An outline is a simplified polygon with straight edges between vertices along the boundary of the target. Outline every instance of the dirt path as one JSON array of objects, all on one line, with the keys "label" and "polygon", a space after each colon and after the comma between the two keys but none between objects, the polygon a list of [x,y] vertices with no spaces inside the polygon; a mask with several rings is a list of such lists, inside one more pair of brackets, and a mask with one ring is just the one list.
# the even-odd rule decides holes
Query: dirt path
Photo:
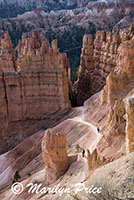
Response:
[{"label": "dirt path", "polygon": [[[87,122],[84,118],[85,110],[86,112],[86,107],[83,106],[83,107],[78,108],[81,110],[81,114],[78,116],[71,119],[71,120],[76,121],[82,123],[91,128],[95,135],[95,139],[93,143],[91,144],[89,148],[91,154],[93,152],[96,147],[102,136],[103,135],[99,132],[98,131],[96,126],[91,123]],[[87,132],[87,134],[82,137],[85,138],[88,134]]]}]

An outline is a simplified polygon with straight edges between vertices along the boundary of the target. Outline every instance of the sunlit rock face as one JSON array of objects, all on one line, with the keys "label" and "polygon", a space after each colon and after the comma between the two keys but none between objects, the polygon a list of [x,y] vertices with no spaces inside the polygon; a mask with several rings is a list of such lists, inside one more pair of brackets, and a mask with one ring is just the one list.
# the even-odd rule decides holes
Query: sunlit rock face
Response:
[{"label": "sunlit rock face", "polygon": [[109,104],[111,106],[108,117],[108,129],[111,134],[116,135],[122,134],[126,134],[126,151],[127,153],[132,152],[134,151],[134,133],[133,128],[134,116],[134,97],[133,99],[134,92],[133,87],[134,89],[134,30],[132,25],[129,30],[121,31],[120,37],[122,42],[121,43],[117,50],[116,65],[115,69],[111,72],[107,78],[106,83],[106,85],[100,94],[100,99],[102,104],[105,103]]},{"label": "sunlit rock face", "polygon": [[69,165],[69,161],[67,153],[67,146],[66,135],[62,135],[57,133],[58,134],[53,134],[49,131],[47,131],[44,136],[42,143],[43,160],[45,165],[49,168],[53,169],[57,175],[57,178],[64,174],[67,169],[68,169]]},{"label": "sunlit rock face", "polygon": [[109,126],[110,134],[117,135],[121,134],[125,134],[126,121],[125,116],[126,113],[125,106],[124,102],[122,100],[119,100],[115,101],[113,108],[112,106],[109,112],[108,120]]},{"label": "sunlit rock face", "polygon": [[94,170],[99,167],[99,166],[101,163],[100,158],[98,154],[97,149],[95,149],[92,153],[92,155],[88,149],[87,152],[87,159],[88,169],[89,171]]},{"label": "sunlit rock face", "polygon": [[11,40],[9,35],[7,31],[1,39],[0,37],[0,72],[13,72],[17,69],[14,68],[16,68],[15,63],[15,55]]},{"label": "sunlit rock face", "polygon": [[126,132],[126,149],[127,153],[130,153],[134,151],[134,96],[132,96],[128,98],[126,102],[126,109],[127,117]]},{"label": "sunlit rock face", "polygon": [[[117,100],[124,97],[133,87],[133,83],[134,65],[134,30],[132,25],[128,30],[121,31],[120,35],[121,43],[118,48],[117,50],[116,61],[116,65],[114,69],[109,75],[107,78],[106,83],[106,85],[103,90],[101,94],[101,97],[102,101],[109,103],[114,103],[116,99]],[[121,96],[121,92],[122,90],[122,94]],[[126,85],[130,84],[129,85],[129,86]]]},{"label": "sunlit rock face", "polygon": [[70,108],[69,93],[71,93],[70,66],[66,54],[60,54],[59,50],[57,46],[57,41],[52,41],[52,47],[48,47],[46,44],[46,40],[38,31],[34,31],[31,38],[28,38],[24,35],[18,46],[18,58],[15,62],[14,53],[11,41],[8,34],[6,32],[4,39],[2,37],[1,41],[0,52],[1,50],[0,60],[1,58],[0,67],[1,72],[0,77],[1,84],[0,89],[1,113],[0,118],[1,122],[0,127],[1,134],[0,139],[0,153],[5,151],[11,148],[28,136],[42,128],[46,128],[50,126],[54,123],[56,123],[56,119],[60,118],[61,114],[67,112]]},{"label": "sunlit rock face", "polygon": [[[116,66],[113,72],[112,71],[108,77],[107,76],[106,86],[103,91],[102,94],[102,99],[108,103],[114,103],[116,99],[117,100],[122,97],[133,88],[133,83],[134,65],[134,57],[133,59],[134,51],[134,41],[132,40],[128,41],[126,41],[121,44],[118,49],[118,52],[116,62]],[[121,96],[119,92],[120,91],[125,92],[121,94],[123,95]],[[103,94],[104,95],[107,94],[104,98]],[[130,85],[127,87],[128,83]]]}]

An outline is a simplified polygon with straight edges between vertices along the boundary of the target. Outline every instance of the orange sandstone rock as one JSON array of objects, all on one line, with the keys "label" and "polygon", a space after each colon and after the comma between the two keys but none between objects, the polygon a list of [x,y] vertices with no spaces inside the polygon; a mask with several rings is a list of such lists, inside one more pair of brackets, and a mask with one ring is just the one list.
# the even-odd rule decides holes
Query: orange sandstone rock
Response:
[{"label": "orange sandstone rock", "polygon": [[127,115],[126,126],[126,152],[129,153],[133,152],[134,150],[134,97],[132,96],[128,98],[126,102],[126,111]]},{"label": "orange sandstone rock", "polygon": [[83,39],[83,45],[81,57],[81,61],[79,70],[77,86],[77,103],[80,105],[89,97],[98,92],[102,89],[105,84],[106,78],[111,71],[113,71],[116,65],[116,60],[117,50],[120,43],[120,36],[112,34],[112,33],[104,31],[100,31],[102,32],[97,32],[93,43],[92,38],[90,35],[85,35]]},{"label": "orange sandstone rock", "polygon": [[109,125],[109,129],[108,127],[110,133],[113,134],[117,134],[115,135],[121,134],[125,134],[126,121],[124,117],[125,113],[126,113],[125,108],[124,102],[121,100],[117,100],[114,105],[111,109],[109,113],[108,121]]},{"label": "orange sandstone rock", "polygon": [[100,164],[101,164],[100,156],[98,154],[97,149],[95,149],[92,154],[91,154],[89,150],[87,150],[87,156],[88,170],[90,171],[96,169],[99,165]]},{"label": "orange sandstone rock", "polygon": [[[102,103],[107,103],[111,105],[111,108],[109,113],[108,122],[108,129],[111,134],[126,134],[126,149],[127,153],[130,152],[134,151],[134,140],[133,123],[134,119],[133,115],[134,111],[133,101],[134,75],[134,42],[133,37],[134,31],[132,25],[129,30],[122,32],[122,37],[121,35],[122,42],[119,47],[117,52],[116,65],[114,71],[109,74],[106,81],[106,85],[102,91],[100,95],[100,96]],[[123,34],[128,34],[128,38],[123,39]]]},{"label": "orange sandstone rock", "polygon": [[106,86],[101,94],[101,100],[103,101],[111,104],[115,102],[115,100],[121,99],[132,89],[134,84],[133,85],[134,66],[134,57],[133,59],[134,51],[134,41],[125,41],[119,46],[118,51],[116,62],[116,66],[113,73],[112,71],[107,78],[106,82]]},{"label": "orange sandstone rock", "polygon": [[87,150],[87,156],[88,170],[91,171],[92,169],[92,155],[91,155],[89,150]]},{"label": "orange sandstone rock", "polygon": [[80,68],[79,66],[78,77],[77,86],[74,86],[78,88],[76,90],[77,96],[77,104],[80,105],[91,95],[89,95],[90,91],[90,71],[92,71],[94,67],[93,54],[93,45],[92,36],[90,35],[85,35],[83,39],[83,46],[81,55]]},{"label": "orange sandstone rock", "polygon": [[[1,106],[1,113],[0,117],[1,121],[0,129],[1,133],[0,138],[0,153],[10,149],[27,137],[33,133],[43,128],[47,128],[53,124],[56,124],[57,118],[60,119],[61,115],[67,112],[71,107],[69,99],[69,94],[71,97],[72,91],[72,85],[70,75],[70,66],[66,54],[60,54],[57,45],[57,41],[52,41],[52,47],[48,47],[44,36],[40,35],[38,31],[34,31],[31,38],[27,38],[25,34],[24,34],[22,39],[19,43],[18,48],[18,58],[15,66],[15,59],[11,41],[9,36],[6,32],[5,37],[0,40],[0,49],[1,53],[0,58],[0,70],[4,73],[0,75],[1,86],[0,88],[1,94],[0,98]],[[15,69],[17,70],[15,73]]]},{"label": "orange sandstone rock", "polygon": [[15,72],[16,68],[15,59],[15,55],[11,40],[9,35],[7,31],[6,33],[5,31],[4,38],[1,38],[0,41],[0,72]]},{"label": "orange sandstone rock", "polygon": [[98,167],[98,155],[97,150],[96,148],[92,154],[92,168],[95,169]]},{"label": "orange sandstone rock", "polygon": [[61,135],[57,133],[56,135],[50,133],[52,132],[48,131],[47,131],[44,136],[42,143],[43,160],[44,160],[45,165],[47,165],[47,166],[55,171],[56,171],[57,177],[57,178],[65,173],[69,166],[69,161],[67,153],[67,146],[66,135]]}]

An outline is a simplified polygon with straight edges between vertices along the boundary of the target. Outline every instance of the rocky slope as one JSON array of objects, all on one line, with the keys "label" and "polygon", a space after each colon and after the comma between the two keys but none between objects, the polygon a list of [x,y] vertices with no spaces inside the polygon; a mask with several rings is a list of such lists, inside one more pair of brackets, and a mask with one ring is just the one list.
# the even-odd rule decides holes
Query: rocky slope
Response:
[{"label": "rocky slope", "polygon": [[[91,174],[90,177],[86,178],[81,184],[80,188],[78,189],[82,190],[76,193],[76,188],[72,189],[72,190],[71,194],[61,197],[65,200],[72,200],[76,199],[89,200],[98,200],[96,199],[103,200],[115,200],[113,199],[122,200],[126,200],[124,199],[132,200],[134,196],[133,187],[134,187],[133,178],[134,178],[133,173],[134,173],[133,169],[134,157],[133,159],[134,153],[133,153],[117,160],[98,169]],[[96,186],[97,188],[101,187],[103,191],[99,194],[95,193],[90,193],[90,189],[92,185]],[[87,189],[88,187],[88,191],[87,193]],[[49,199],[49,197],[45,199]],[[58,198],[56,199],[61,199],[59,198]]]},{"label": "rocky slope", "polygon": [[31,38],[27,38],[24,34],[22,41],[19,42],[18,51],[18,57],[17,62],[15,59],[11,41],[8,33],[5,33],[4,38],[0,38],[0,48],[1,52],[0,57],[1,65],[0,63],[1,69],[0,79],[1,81],[1,88],[0,86],[1,94],[0,98],[1,104],[1,114],[0,116],[1,124],[0,128],[1,132],[0,152],[4,152],[8,150],[20,142],[33,133],[37,131],[42,128],[47,128],[55,123],[58,119],[62,118],[62,114],[70,110],[69,92],[71,96],[71,92],[70,67],[66,54],[60,54],[56,41],[52,41],[52,47],[48,47],[46,43],[44,36],[40,35],[38,31],[34,31]]}]

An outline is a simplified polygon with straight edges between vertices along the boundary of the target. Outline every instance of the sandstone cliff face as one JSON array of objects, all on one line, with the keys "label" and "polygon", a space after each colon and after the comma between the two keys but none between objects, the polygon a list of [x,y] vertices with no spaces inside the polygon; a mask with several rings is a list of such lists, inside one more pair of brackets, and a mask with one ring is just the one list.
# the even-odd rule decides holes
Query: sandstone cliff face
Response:
[{"label": "sandstone cliff face", "polygon": [[126,132],[126,149],[127,153],[130,153],[134,151],[134,97],[132,96],[128,98],[126,102],[126,111],[127,117]]},{"label": "sandstone cliff face", "polygon": [[[81,56],[81,60],[78,77],[77,86],[77,101],[78,105],[82,105],[87,98],[98,92],[103,88],[105,84],[107,78],[107,88],[104,89],[102,93],[102,102],[104,98],[107,102],[111,103],[118,99],[116,92],[121,85],[122,90],[129,81],[131,74],[133,74],[133,51],[133,47],[134,31],[134,27],[132,24],[129,29],[120,31],[120,35],[113,34],[110,32],[103,31],[97,32],[94,41],[92,41],[92,37],[89,35],[85,35],[83,39],[83,46]],[[118,87],[116,86],[118,81]],[[107,93],[107,98],[106,96]]]},{"label": "sandstone cliff face", "polygon": [[112,106],[109,112],[108,121],[109,127],[108,127],[110,134],[114,134],[112,135],[117,134],[115,135],[121,134],[125,134],[126,121],[125,116],[126,113],[125,106],[124,102],[122,100],[119,100],[115,101],[113,108]]},{"label": "sandstone cliff face", "polygon": [[110,72],[110,71],[114,70],[114,69],[116,65],[116,56],[118,47],[120,43],[120,37],[109,32],[104,31],[98,32],[97,31],[94,42],[93,43],[92,39],[90,35],[85,35],[83,39],[83,45],[81,57],[81,61],[77,86],[77,101],[78,105],[82,105],[85,100],[94,94],[98,92],[104,87],[106,80],[106,78]]},{"label": "sandstone cliff face", "polygon": [[9,36],[8,32],[5,33],[3,38],[0,38],[0,72],[14,72],[15,70],[15,56],[14,51],[13,49],[11,40]]},{"label": "sandstone cliff face", "polygon": [[[106,83],[106,87],[103,89],[101,97],[103,102],[103,100],[108,103],[113,103],[120,98],[123,98],[133,87],[133,79],[134,69],[133,65],[134,61],[133,54],[134,56],[134,39],[133,41],[134,31],[132,27],[128,30],[122,31],[120,37],[122,42],[119,47],[117,51],[116,61],[116,65],[115,68],[110,74],[107,78]],[[122,96],[119,92],[119,90],[122,91]],[[126,32],[127,34],[128,32],[128,38],[127,36]],[[126,36],[124,40],[124,35]],[[130,36],[131,34],[131,38]]]},{"label": "sandstone cliff face", "polygon": [[[52,47],[47,47],[45,38],[38,33],[40,32],[35,31],[31,38],[27,38],[24,34],[22,41],[19,42],[18,51],[18,58],[16,63],[15,63],[14,54],[9,36],[5,33],[5,38],[0,41],[2,41],[1,50],[1,68],[3,73],[0,75],[1,85],[1,99],[0,97],[1,105],[1,123],[0,127],[1,133],[1,137],[0,152],[3,152],[9,149],[28,136],[40,129],[44,127],[45,128],[52,125],[56,119],[56,115],[59,111],[61,115],[62,114],[70,109],[69,94],[69,90],[71,94],[70,68],[68,60],[66,54],[60,54],[57,46],[57,42],[55,41],[52,42]],[[3,59],[5,62],[3,66]],[[16,72],[15,70],[15,66],[16,64]],[[3,146],[5,147],[3,150]]]},{"label": "sandstone cliff face", "polygon": [[126,134],[126,149],[127,153],[130,152],[134,151],[133,144],[134,140],[133,135],[133,119],[133,99],[134,77],[133,79],[134,73],[134,29],[132,25],[128,30],[121,31],[120,35],[121,41],[121,43],[119,47],[117,52],[116,65],[115,70],[111,72],[107,78],[106,83],[106,85],[103,90],[102,90],[100,95],[101,103],[106,103],[111,105],[111,108],[109,112],[108,120],[109,132],[113,134]]},{"label": "sandstone cliff face", "polygon": [[69,160],[67,154],[67,146],[66,135],[54,134],[50,133],[52,132],[47,131],[44,136],[42,143],[43,160],[45,164],[47,167],[52,169],[56,172],[57,178],[58,178],[65,173],[69,166]]},{"label": "sandstone cliff face", "polygon": [[78,81],[75,83],[77,88],[76,94],[77,96],[77,101],[78,105],[81,105],[81,101],[83,103],[89,96],[89,91],[91,91],[91,72],[92,72],[94,67],[93,54],[93,45],[92,36],[90,35],[85,35],[83,39],[83,46],[82,50],[81,57],[80,67],[78,73]]},{"label": "sandstone cliff face", "polygon": [[[119,36],[106,32],[99,32],[97,33],[94,41],[94,45],[92,47],[92,39],[88,36],[84,36],[83,47],[85,51],[82,48],[81,65],[79,71],[78,88],[77,93],[78,91],[78,104],[81,104],[83,99],[84,94],[80,93],[80,88],[82,92],[82,87],[85,87],[87,91],[84,90],[85,94],[91,96],[90,92],[95,91],[92,93],[99,91],[104,84],[106,79],[106,84],[103,89],[100,93],[100,107],[104,105],[104,106],[109,107],[109,113],[107,119],[107,130],[106,137],[109,145],[111,146],[113,142],[111,138],[117,138],[123,140],[126,138],[126,152],[124,147],[121,147],[120,152],[114,153],[109,160],[107,157],[107,162],[111,161],[117,157],[121,156],[121,152],[126,153],[130,152],[134,151],[133,124],[133,100],[132,102],[134,91],[134,53],[134,27],[132,26],[127,30],[121,31]],[[92,170],[94,166],[98,165],[97,161],[88,151],[88,162],[89,170]],[[86,87],[82,85],[84,77],[86,77],[88,86]],[[90,38],[90,43],[89,41],[87,38]],[[96,88],[92,86],[95,84]],[[87,54],[84,52],[88,52]]]}]

